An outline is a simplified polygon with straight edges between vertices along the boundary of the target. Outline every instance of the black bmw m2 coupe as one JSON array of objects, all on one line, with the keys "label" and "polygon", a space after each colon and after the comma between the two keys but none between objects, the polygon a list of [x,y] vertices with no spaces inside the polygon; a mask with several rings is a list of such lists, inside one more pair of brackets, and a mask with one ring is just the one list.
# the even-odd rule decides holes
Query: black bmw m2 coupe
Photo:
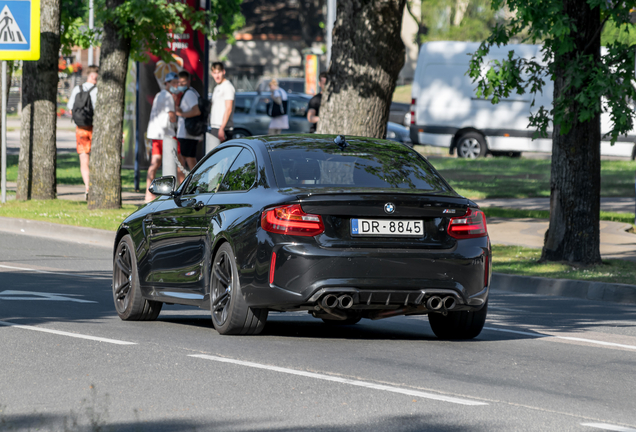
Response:
[{"label": "black bmw m2 coupe", "polygon": [[269,311],[305,311],[329,324],[352,325],[361,320],[427,314],[434,334],[443,339],[471,339],[480,334],[486,319],[491,269],[491,251],[485,216],[475,203],[457,194],[426,159],[404,144],[371,138],[318,135],[287,135],[236,139],[224,143],[205,156],[177,188],[175,177],[164,177],[154,180],[151,191],[160,196],[125,219],[117,231],[114,252],[113,293],[116,310],[123,320],[155,320],[164,303],[191,305],[210,310],[214,327],[221,334],[259,334],[264,328]]}]

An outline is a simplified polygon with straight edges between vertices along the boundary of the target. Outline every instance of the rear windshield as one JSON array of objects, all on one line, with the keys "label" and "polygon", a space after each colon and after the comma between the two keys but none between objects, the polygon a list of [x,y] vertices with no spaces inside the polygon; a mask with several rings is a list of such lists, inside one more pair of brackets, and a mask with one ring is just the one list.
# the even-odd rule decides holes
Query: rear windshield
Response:
[{"label": "rear windshield", "polygon": [[314,141],[310,138],[301,145],[297,140],[293,143],[278,144],[269,150],[275,172],[277,184],[280,189],[291,188],[304,188],[311,189],[322,188],[339,189],[362,188],[401,190],[456,195],[422,157],[414,151],[399,143],[379,142],[371,140],[356,138],[347,139],[349,146],[341,150],[332,140]]}]

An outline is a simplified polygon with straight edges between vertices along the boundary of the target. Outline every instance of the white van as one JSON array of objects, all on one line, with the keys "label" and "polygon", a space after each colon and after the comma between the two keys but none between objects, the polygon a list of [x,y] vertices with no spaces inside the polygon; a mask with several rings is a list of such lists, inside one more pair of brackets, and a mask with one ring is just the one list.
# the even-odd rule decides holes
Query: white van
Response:
[{"label": "white van", "polygon": [[[530,114],[541,106],[549,110],[552,104],[553,82],[547,79],[542,93],[536,95],[535,106],[531,108],[532,95],[527,93],[523,95],[512,93],[508,99],[501,99],[498,104],[492,104],[490,100],[476,97],[477,84],[467,75],[471,55],[478,50],[480,43],[437,41],[423,44],[420,51],[412,89],[411,123],[410,130],[413,143],[449,148],[450,155],[456,150],[459,157],[472,158],[485,156],[485,154],[518,156],[523,152],[551,152],[552,147],[551,130],[546,138],[531,139],[535,130],[528,127]],[[502,47],[492,47],[486,62],[507,58],[509,50],[514,50],[517,56],[538,59],[542,57],[540,45],[510,45]],[[621,136],[612,147],[607,137],[601,142],[601,155],[634,157],[636,136]],[[610,130],[609,114],[603,114],[601,120],[602,133]]]}]

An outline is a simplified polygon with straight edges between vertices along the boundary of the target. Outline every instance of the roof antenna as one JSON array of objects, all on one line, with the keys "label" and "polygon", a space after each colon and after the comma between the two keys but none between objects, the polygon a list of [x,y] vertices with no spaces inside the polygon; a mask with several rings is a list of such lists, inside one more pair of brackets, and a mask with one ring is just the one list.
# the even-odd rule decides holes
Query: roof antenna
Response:
[{"label": "roof antenna", "polygon": [[334,143],[339,146],[341,150],[344,150],[349,144],[346,140],[344,135],[339,135],[334,139]]}]

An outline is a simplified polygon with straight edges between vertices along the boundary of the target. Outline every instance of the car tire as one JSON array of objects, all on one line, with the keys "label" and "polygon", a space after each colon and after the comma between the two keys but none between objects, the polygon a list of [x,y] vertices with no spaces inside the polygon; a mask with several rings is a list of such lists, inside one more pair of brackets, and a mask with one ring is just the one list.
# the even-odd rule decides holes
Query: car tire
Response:
[{"label": "car tire", "polygon": [[119,316],[122,320],[135,321],[148,321],[155,320],[158,316],[162,308],[163,302],[145,300],[142,296],[140,285],[136,258],[134,244],[130,235],[125,235],[119,242],[116,249],[113,264],[112,290],[116,310]]},{"label": "car tire", "polygon": [[247,130],[243,129],[234,129],[232,132],[232,139],[243,138],[252,136]]},{"label": "car tire", "polygon": [[488,304],[486,303],[479,311],[449,311],[446,316],[440,313],[430,313],[428,316],[431,328],[436,336],[441,339],[452,340],[464,340],[473,339],[480,334],[486,321]]},{"label": "car tire", "polygon": [[462,158],[474,159],[476,158],[483,157],[487,154],[488,150],[484,137],[480,134],[476,132],[466,132],[459,137],[456,147],[457,151],[457,157]]},{"label": "car tire", "polygon": [[229,243],[224,243],[219,248],[214,258],[210,283],[210,307],[213,325],[219,334],[226,335],[248,334],[255,335],[263,331],[268,315],[268,310],[251,308],[247,305],[241,291],[235,256]]},{"label": "car tire", "polygon": [[632,150],[631,159],[631,160],[635,160],[636,158],[636,144],[634,144],[634,146]]}]

